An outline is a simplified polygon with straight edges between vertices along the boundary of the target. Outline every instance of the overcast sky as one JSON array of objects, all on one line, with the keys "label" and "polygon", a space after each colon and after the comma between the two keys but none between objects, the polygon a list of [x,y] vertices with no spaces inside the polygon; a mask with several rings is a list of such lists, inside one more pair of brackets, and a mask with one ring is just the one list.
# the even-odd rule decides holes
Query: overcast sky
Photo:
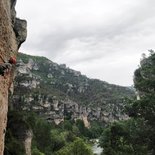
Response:
[{"label": "overcast sky", "polygon": [[147,53],[147,49],[155,49],[155,0],[17,0],[16,11],[17,9],[17,16],[27,20],[28,24],[28,36],[26,41],[20,49],[20,51],[28,54],[44,56],[60,64],[64,63],[71,68],[78,70],[89,77],[96,78],[112,83],[127,86],[132,85],[133,73],[137,67],[142,53]]}]

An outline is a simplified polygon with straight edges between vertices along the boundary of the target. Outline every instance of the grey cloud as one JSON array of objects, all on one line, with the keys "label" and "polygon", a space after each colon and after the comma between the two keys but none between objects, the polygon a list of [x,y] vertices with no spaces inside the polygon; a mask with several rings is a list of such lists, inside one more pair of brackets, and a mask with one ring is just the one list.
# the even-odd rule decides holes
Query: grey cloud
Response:
[{"label": "grey cloud", "polygon": [[[138,32],[142,30],[140,28],[140,30],[136,32],[135,29],[137,29],[141,26],[139,25],[142,24],[147,20],[153,17],[153,10],[151,6],[148,11],[145,9],[146,5],[142,5],[142,7],[136,8],[133,9],[135,10],[130,9],[121,16],[120,16],[113,20],[106,26],[105,27],[106,23],[101,23],[104,25],[94,25],[94,27],[90,25],[87,29],[81,28],[82,23],[81,22],[81,27],[76,27],[76,25],[74,29],[74,22],[72,30],[67,30],[67,32],[63,26],[63,25],[53,33],[52,31],[51,33],[49,28],[48,34],[41,34],[41,38],[37,46],[40,49],[47,51],[52,51],[53,56],[54,55],[58,54],[63,51],[66,47],[66,41],[67,43],[69,39],[70,40],[77,38],[82,41],[86,41],[88,42],[90,41],[86,39],[90,37],[90,36],[94,37],[96,40],[96,42],[114,38],[121,35],[125,35],[127,33],[132,33],[136,34]],[[93,42],[90,42],[90,47],[92,43]],[[65,28],[67,25],[64,25]]]},{"label": "grey cloud", "polygon": [[[23,1],[20,5],[21,7],[23,2],[26,5],[20,10],[24,11],[26,6],[28,10],[26,12],[28,16],[28,25],[29,25],[27,42],[23,45],[22,50],[26,52],[32,51],[36,51],[60,63],[66,63],[72,67],[76,66],[80,71],[84,68],[79,64],[87,64],[91,69],[91,64],[95,66],[94,70],[100,68],[97,77],[102,72],[100,66],[104,65],[104,62],[111,57],[116,61],[121,57],[127,59],[126,56],[132,55],[136,54],[137,59],[133,60],[134,67],[128,64],[129,70],[133,70],[139,60],[139,56],[143,51],[153,47],[155,38],[155,8],[154,10],[155,0],[116,0],[84,0],[67,0],[62,2],[61,0],[54,0],[52,1],[48,0],[44,4],[42,0],[35,1],[37,0],[31,0]],[[28,5],[28,3],[33,3],[38,6],[38,7],[33,15],[33,7]],[[89,70],[89,67],[83,71],[88,73],[88,75],[93,75],[91,71],[89,73],[85,70]],[[111,69],[109,68],[113,66],[107,66],[106,71]],[[113,76],[110,70],[108,76]],[[120,67],[121,70],[125,70],[124,75],[126,70]],[[42,12],[38,12],[41,8]],[[121,65],[123,65],[123,61]]]}]

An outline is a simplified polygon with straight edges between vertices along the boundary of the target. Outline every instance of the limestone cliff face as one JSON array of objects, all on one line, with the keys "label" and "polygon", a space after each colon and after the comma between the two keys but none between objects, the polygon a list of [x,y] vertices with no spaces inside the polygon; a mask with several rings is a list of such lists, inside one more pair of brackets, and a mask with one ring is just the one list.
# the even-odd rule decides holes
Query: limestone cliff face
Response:
[{"label": "limestone cliff face", "polygon": [[[25,21],[21,21],[17,19],[16,20],[16,13],[14,7],[16,3],[16,0],[0,0],[0,63],[4,63],[4,61],[7,61],[10,57],[11,56],[16,56],[18,48],[22,42],[26,39],[26,23]],[[4,140],[6,125],[7,120],[8,102],[8,90],[12,81],[13,73],[13,71],[5,78],[1,76],[0,77],[0,155],[3,155],[4,145]],[[18,33],[19,28],[15,28],[17,27],[16,22],[17,24],[17,20],[18,20],[18,23],[23,23],[22,26],[24,33]]]},{"label": "limestone cliff face", "polygon": [[32,137],[32,131],[31,130],[27,130],[26,133],[25,140],[24,138],[24,143],[26,155],[31,155],[31,149],[32,139],[33,135]]}]

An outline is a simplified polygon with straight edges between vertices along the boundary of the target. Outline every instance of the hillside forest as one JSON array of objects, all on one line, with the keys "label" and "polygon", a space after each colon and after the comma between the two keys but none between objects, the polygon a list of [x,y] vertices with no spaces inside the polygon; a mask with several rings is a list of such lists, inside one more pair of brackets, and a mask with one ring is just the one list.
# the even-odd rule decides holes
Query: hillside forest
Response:
[{"label": "hillside forest", "polygon": [[[134,88],[137,96],[124,97],[123,115],[128,115],[127,119],[117,120],[112,121],[114,122],[105,122],[98,120],[91,120],[89,127],[85,126],[83,119],[71,119],[71,117],[65,117],[63,121],[58,124],[53,123],[55,122],[50,122],[42,116],[32,110],[24,110],[18,106],[13,108],[10,104],[9,110],[7,130],[6,131],[5,155],[25,155],[25,148],[23,142],[26,136],[31,137],[32,141],[30,148],[31,148],[32,155],[93,155],[92,147],[93,143],[92,139],[99,139],[98,145],[103,148],[102,155],[155,155],[155,127],[154,123],[155,117],[155,103],[154,105],[155,97],[155,53],[151,49],[148,57],[144,56],[140,62],[140,66],[135,70],[134,75]],[[13,98],[11,96],[10,100]]]}]

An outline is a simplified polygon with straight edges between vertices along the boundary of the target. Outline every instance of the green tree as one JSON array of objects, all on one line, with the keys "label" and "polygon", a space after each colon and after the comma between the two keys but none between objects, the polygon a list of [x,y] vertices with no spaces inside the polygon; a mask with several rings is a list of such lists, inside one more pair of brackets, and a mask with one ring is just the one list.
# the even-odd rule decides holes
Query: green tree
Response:
[{"label": "green tree", "polygon": [[32,155],[46,155],[44,153],[40,152],[37,148],[33,148],[32,151]]},{"label": "green tree", "polygon": [[66,144],[65,140],[66,141],[65,135],[66,137],[65,132],[61,132],[61,134],[59,130],[51,130],[51,136],[50,134],[51,140],[51,147],[53,152],[60,150],[64,145],[65,147],[65,142]]},{"label": "green tree", "polygon": [[123,154],[130,155],[146,155],[147,151],[147,147],[145,145],[145,135],[143,135],[144,133],[141,129],[141,128],[143,125],[143,121],[139,120],[129,119],[131,120],[125,121],[115,122],[107,128],[105,129],[100,139],[100,146],[104,148],[103,153],[105,155],[125,155]]},{"label": "green tree", "polygon": [[92,151],[89,145],[85,143],[83,139],[79,138],[76,138],[76,140],[70,144],[63,148],[54,154],[57,155],[93,155]]},{"label": "green tree", "polygon": [[155,154],[155,121],[154,123],[155,117],[155,53],[151,50],[149,58],[145,57],[141,60],[139,68],[135,71],[134,76],[134,83],[138,96],[137,100],[129,100],[129,102],[127,108],[127,112],[131,118],[132,119],[130,119],[126,121],[114,123],[106,129],[100,139],[100,144],[104,149],[103,154],[106,155],[122,155],[126,154],[135,155],[144,155],[148,154],[153,155]]},{"label": "green tree", "polygon": [[51,127],[49,123],[41,119],[38,119],[36,123],[35,129],[33,130],[35,137],[34,136],[36,143],[37,141],[37,148],[43,152],[46,152],[47,148],[47,146],[48,148],[50,143],[51,145],[51,137],[50,139],[51,133]]},{"label": "green tree", "polygon": [[72,154],[75,155],[92,155],[92,151],[90,147],[82,140],[84,139],[78,138],[73,142],[71,149]]},{"label": "green tree", "polygon": [[150,50],[150,56],[147,58],[142,59],[140,64],[141,64],[139,68],[135,71],[135,77],[134,79],[135,87],[139,94],[140,99],[133,102],[132,102],[130,111],[134,111],[132,118],[138,118],[142,120],[143,120],[143,127],[140,129],[144,131],[144,135],[146,135],[145,140],[146,138],[146,145],[148,148],[148,152],[152,154],[155,154],[155,121],[154,123],[155,117],[155,54],[153,50]]}]

